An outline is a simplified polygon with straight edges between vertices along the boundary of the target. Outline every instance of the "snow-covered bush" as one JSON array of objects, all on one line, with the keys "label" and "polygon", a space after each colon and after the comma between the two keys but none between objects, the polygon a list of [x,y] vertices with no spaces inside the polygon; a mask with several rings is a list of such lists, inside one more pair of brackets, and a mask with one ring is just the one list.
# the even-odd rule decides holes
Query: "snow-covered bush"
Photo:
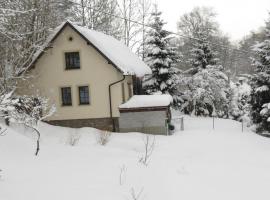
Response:
[{"label": "snow-covered bush", "polygon": [[242,81],[234,83],[232,81],[230,85],[231,89],[231,94],[230,113],[230,117],[235,120],[242,121],[242,120],[247,121],[249,121],[250,109],[250,105],[249,103],[250,99],[251,87],[245,82]]},{"label": "snow-covered bush", "polygon": [[23,96],[15,96],[10,93],[8,94],[2,96],[2,99],[0,96],[0,111],[5,119],[12,120],[18,123],[22,123],[27,125],[30,126],[36,126],[37,122],[51,115],[54,111],[54,107],[49,107],[47,99],[41,97]]},{"label": "snow-covered bush", "polygon": [[44,119],[54,113],[55,109],[54,110],[54,106],[49,106],[47,99],[41,97],[23,96],[16,96],[11,92],[6,94],[2,94],[0,97],[0,117],[4,118],[9,125],[9,121],[13,121],[16,123],[22,124],[25,126],[30,128],[34,130],[37,135],[37,142],[36,151],[35,155],[37,155],[39,151],[39,145],[40,133],[37,128],[37,126],[38,122]]},{"label": "snow-covered bush", "polygon": [[79,141],[81,137],[82,136],[78,133],[77,132],[75,128],[74,130],[71,134],[70,132],[69,140],[69,144],[72,146],[78,145],[77,144]]},{"label": "snow-covered bush", "polygon": [[97,135],[97,140],[98,144],[103,145],[103,146],[107,144],[111,135],[111,132],[104,130],[105,131],[101,130],[100,129],[98,136]]},{"label": "snow-covered bush", "polygon": [[197,73],[192,76],[186,78],[187,87],[182,96],[184,102],[181,109],[186,113],[189,114],[204,116],[209,116],[228,117],[228,97],[230,93],[228,85],[228,77],[222,71],[222,66],[212,65],[208,65],[205,69],[199,68]]}]

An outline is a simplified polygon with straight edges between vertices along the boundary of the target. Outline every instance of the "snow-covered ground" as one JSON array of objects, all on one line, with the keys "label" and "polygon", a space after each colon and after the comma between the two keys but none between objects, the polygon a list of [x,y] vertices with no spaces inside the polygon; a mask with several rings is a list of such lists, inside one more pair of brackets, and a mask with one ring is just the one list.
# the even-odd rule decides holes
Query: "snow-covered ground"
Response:
[{"label": "snow-covered ground", "polygon": [[[201,118],[185,117],[185,131],[179,131],[171,136],[156,136],[155,148],[148,167],[137,161],[143,153],[144,145],[143,140],[145,135],[137,133],[118,134],[114,132],[106,146],[102,146],[97,143],[99,131],[91,128],[75,129],[62,128],[41,124],[40,128],[42,135],[41,149],[39,156],[35,157],[35,142],[29,131],[16,127],[9,129],[7,135],[0,137],[0,169],[2,169],[0,181],[0,200],[82,200],[86,199],[101,200],[122,200],[133,199],[132,194],[141,194],[138,200],[199,200],[252,200],[256,199],[269,200],[270,170],[270,139],[259,136],[246,129],[241,133],[241,124],[237,121],[217,119],[213,131],[211,118]],[[75,138],[79,138],[75,146],[70,146],[71,138]]]}]

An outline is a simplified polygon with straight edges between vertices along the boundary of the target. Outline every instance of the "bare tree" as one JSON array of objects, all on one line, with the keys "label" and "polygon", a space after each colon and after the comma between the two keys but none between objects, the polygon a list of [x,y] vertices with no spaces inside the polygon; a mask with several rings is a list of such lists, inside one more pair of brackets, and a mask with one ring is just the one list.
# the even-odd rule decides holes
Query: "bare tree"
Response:
[{"label": "bare tree", "polygon": [[75,14],[75,19],[81,22],[83,24],[82,25],[94,30],[100,31],[106,34],[111,35],[119,39],[121,31],[119,24],[119,20],[116,16],[118,15],[117,4],[117,0],[74,0],[75,6],[72,8]]},{"label": "bare tree", "polygon": [[143,155],[140,157],[139,162],[140,162],[146,166],[149,164],[150,158],[154,150],[155,144],[155,136],[151,136],[147,134],[146,134],[144,138],[143,137],[144,148]]},{"label": "bare tree", "polygon": [[5,1],[0,1],[0,75],[0,95],[4,91],[7,93],[15,89],[20,75],[22,71],[24,71],[32,61],[36,54],[42,47],[52,29],[59,25],[62,21],[68,17],[70,3],[57,0],[7,0]]},{"label": "bare tree", "polygon": [[[147,23],[148,23],[150,15],[150,10],[152,6],[151,0],[120,0],[118,6],[122,19],[123,34],[122,38],[125,44],[132,49],[139,48],[140,48],[143,43],[143,41],[145,38],[145,32],[146,26],[143,25]],[[139,54],[138,50],[137,51]]]}]

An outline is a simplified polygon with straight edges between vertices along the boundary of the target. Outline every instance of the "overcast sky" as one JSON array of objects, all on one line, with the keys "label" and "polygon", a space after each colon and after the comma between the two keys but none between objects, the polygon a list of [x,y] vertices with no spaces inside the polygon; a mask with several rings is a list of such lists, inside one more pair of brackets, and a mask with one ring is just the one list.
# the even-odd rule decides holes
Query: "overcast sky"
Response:
[{"label": "overcast sky", "polygon": [[166,28],[172,31],[176,31],[176,23],[181,15],[192,10],[193,7],[198,6],[208,6],[213,7],[217,14],[217,21],[219,22],[221,30],[229,35],[233,40],[237,40],[246,35],[252,30],[256,30],[258,27],[263,26],[265,21],[268,17],[268,11],[270,11],[270,0],[155,0],[158,4],[160,9],[163,13],[163,17],[168,23]]}]

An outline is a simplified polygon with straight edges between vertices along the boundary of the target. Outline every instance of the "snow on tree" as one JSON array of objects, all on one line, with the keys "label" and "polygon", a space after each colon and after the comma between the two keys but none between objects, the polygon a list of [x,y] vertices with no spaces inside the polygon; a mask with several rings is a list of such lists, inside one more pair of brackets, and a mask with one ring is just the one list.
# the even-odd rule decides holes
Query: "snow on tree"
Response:
[{"label": "snow on tree", "polygon": [[265,32],[265,40],[262,42],[255,45],[253,49],[255,53],[255,57],[253,59],[253,63],[256,68],[256,71],[251,81],[252,90],[251,95],[251,114],[252,122],[257,125],[257,132],[270,131],[270,74],[270,20],[266,23]]},{"label": "snow on tree", "polygon": [[235,120],[242,121],[242,120],[247,121],[249,121],[250,115],[249,117],[250,111],[250,103],[249,105],[250,98],[251,88],[249,84],[247,82],[248,79],[241,77],[240,77],[238,81],[235,83],[231,82],[230,86],[232,95],[231,94],[230,111],[230,117]]},{"label": "snow on tree", "polygon": [[[216,54],[212,49],[205,36],[204,39],[194,41],[194,47],[191,51],[192,58],[190,61],[193,67],[186,71],[187,77],[184,79],[187,86],[182,97],[184,99],[184,103],[182,104],[181,108],[185,113],[190,114],[208,116],[228,117],[228,113],[229,107],[228,108],[230,93],[228,76],[224,72],[223,66],[217,64],[218,60],[215,56]],[[206,33],[201,32],[202,36]]]},{"label": "snow on tree", "polygon": [[229,80],[227,76],[224,72],[224,67],[220,64],[217,53],[214,49],[212,43],[218,32],[218,26],[214,19],[215,15],[211,9],[207,8],[196,8],[189,13],[183,15],[180,19],[178,26],[179,31],[189,37],[184,40],[184,43],[187,43],[189,47],[188,61],[186,57],[185,59],[191,67],[183,73],[185,76],[180,84],[184,86],[182,90],[183,95],[181,96],[183,100],[181,108],[185,113],[190,114],[208,116],[228,117],[228,104],[230,93],[229,84]]},{"label": "snow on tree", "polygon": [[209,116],[228,117],[228,104],[229,102],[228,97],[230,92],[228,85],[228,78],[222,71],[223,67],[215,65],[207,65],[206,68],[198,68],[198,71],[193,76],[185,78],[186,87],[183,93],[182,98],[184,102],[181,107],[181,108],[185,113],[194,115],[205,116]]},{"label": "snow on tree", "polygon": [[216,64],[218,60],[215,56],[216,55],[212,50],[209,43],[208,44],[207,38],[202,36],[202,39],[199,41],[193,43],[194,45],[193,49],[191,49],[191,55],[192,57],[189,62],[191,63],[191,66],[193,66],[193,71],[195,72],[200,68],[204,69],[209,65],[214,65]]},{"label": "snow on tree", "polygon": [[148,31],[146,38],[145,46],[146,50],[145,57],[145,62],[151,67],[152,71],[152,75],[145,77],[143,84],[143,88],[147,94],[161,93],[165,94],[169,94],[173,97],[174,101],[174,105],[179,104],[177,86],[179,79],[178,73],[181,72],[174,67],[180,60],[179,54],[176,52],[176,48],[171,45],[170,41],[173,37],[170,37],[170,33],[163,29],[164,21],[160,17],[162,12],[158,12],[156,8],[152,14],[153,22],[149,25],[153,28]]},{"label": "snow on tree", "polygon": [[50,105],[49,104],[47,99],[42,97],[26,96],[16,96],[13,91],[6,94],[0,95],[0,118],[4,118],[8,126],[11,121],[20,124],[24,125],[24,126],[32,129],[37,135],[37,143],[35,155],[38,155],[39,149],[40,132],[37,127],[38,122],[52,115],[55,111],[55,107]]}]

